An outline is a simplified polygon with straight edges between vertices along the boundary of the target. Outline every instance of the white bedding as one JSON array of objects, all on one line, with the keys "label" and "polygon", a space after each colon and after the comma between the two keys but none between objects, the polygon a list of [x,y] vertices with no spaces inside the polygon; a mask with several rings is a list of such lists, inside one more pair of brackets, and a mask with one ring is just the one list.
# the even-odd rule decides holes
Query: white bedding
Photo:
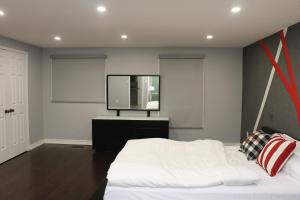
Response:
[{"label": "white bedding", "polygon": [[209,187],[219,185],[247,185],[255,183],[260,178],[256,173],[242,166],[231,165],[227,160],[223,143],[215,140],[199,140],[191,142],[181,142],[164,139],[154,138],[155,139],[130,140],[119,154],[110,167],[107,178],[110,185],[124,187],[138,187],[169,188],[194,188]]},{"label": "white bedding", "polygon": [[160,188],[138,187],[124,187],[112,186],[109,182],[105,192],[104,200],[109,200],[181,200],[256,200],[300,200],[300,183],[291,177],[281,172],[275,177],[270,177],[254,162],[247,161],[244,155],[238,151],[239,146],[231,146],[229,147],[225,147],[225,152],[229,163],[232,164],[248,168],[259,174],[260,179],[256,184],[247,186],[226,186],[222,185],[213,187],[201,188],[193,188],[189,189],[185,188]]},{"label": "white bedding", "polygon": [[158,109],[159,107],[159,102],[157,101],[151,101],[147,103],[146,108],[147,109]]}]

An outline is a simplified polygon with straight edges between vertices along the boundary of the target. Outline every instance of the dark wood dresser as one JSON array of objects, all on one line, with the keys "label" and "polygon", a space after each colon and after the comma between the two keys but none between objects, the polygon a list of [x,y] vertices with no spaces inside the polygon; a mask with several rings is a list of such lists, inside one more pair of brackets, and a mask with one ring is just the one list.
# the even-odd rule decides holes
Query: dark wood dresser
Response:
[{"label": "dark wood dresser", "polygon": [[106,116],[102,116],[92,119],[92,139],[93,149],[97,151],[114,150],[118,151],[122,149],[128,140],[132,139],[155,138],[169,138],[169,119],[165,117],[128,117]]}]

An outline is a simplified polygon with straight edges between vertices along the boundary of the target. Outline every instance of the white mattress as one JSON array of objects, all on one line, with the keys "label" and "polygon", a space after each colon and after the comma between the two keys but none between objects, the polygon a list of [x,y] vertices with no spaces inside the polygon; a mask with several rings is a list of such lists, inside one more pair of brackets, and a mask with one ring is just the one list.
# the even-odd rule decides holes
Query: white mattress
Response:
[{"label": "white mattress", "polygon": [[255,171],[259,174],[261,179],[256,185],[244,186],[224,186],[224,185],[212,187],[187,189],[175,188],[156,188],[134,187],[128,187],[130,188],[112,186],[108,184],[106,188],[104,199],[109,200],[180,200],[236,200],[300,200],[300,182],[287,175],[282,172],[275,177],[270,177],[253,161],[247,161],[244,155],[238,151],[238,146],[225,147],[229,163],[237,165],[241,165]]}]

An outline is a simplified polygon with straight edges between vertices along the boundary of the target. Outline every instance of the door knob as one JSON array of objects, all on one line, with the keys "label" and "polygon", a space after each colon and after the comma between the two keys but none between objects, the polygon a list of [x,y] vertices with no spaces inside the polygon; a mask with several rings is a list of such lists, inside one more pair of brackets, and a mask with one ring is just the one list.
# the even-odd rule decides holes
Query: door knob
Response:
[{"label": "door knob", "polygon": [[14,109],[10,109],[9,111],[10,113],[14,112]]},{"label": "door knob", "polygon": [[10,111],[6,109],[5,112],[5,114],[8,114],[9,112]]}]

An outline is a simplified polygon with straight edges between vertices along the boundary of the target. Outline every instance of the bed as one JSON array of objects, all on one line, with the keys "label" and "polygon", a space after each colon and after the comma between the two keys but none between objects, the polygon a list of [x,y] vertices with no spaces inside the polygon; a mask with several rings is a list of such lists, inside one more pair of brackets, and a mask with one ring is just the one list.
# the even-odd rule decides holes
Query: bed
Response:
[{"label": "bed", "polygon": [[239,166],[247,169],[259,175],[259,180],[256,180],[254,184],[249,183],[242,186],[237,185],[235,186],[231,185],[217,184],[205,187],[179,187],[181,186],[173,187],[158,187],[150,185],[149,186],[137,185],[139,184],[134,185],[118,184],[118,180],[114,180],[113,176],[108,175],[108,179],[110,179],[107,184],[104,195],[104,200],[140,200],[138,199],[147,200],[166,200],[170,199],[175,200],[197,200],[201,199],[206,200],[231,200],[235,199],[248,200],[284,200],[300,200],[300,182],[292,177],[282,172],[275,177],[271,177],[266,173],[253,161],[248,161],[242,153],[238,151],[239,146],[225,146],[224,149],[228,163],[233,166]]}]

